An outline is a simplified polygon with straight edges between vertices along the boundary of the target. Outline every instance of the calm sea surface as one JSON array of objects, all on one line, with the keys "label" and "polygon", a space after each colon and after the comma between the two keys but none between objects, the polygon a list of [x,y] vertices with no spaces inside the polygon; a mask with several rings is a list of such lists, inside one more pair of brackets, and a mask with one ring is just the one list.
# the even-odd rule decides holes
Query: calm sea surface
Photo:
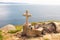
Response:
[{"label": "calm sea surface", "polygon": [[51,20],[60,20],[60,5],[52,5],[54,6],[50,5],[0,5],[0,27],[4,27],[2,26],[9,24],[17,25],[24,24],[25,20],[25,18],[26,17],[22,16],[25,12],[27,8],[29,11],[32,15],[33,16],[29,18],[29,21],[32,22],[44,21]]}]

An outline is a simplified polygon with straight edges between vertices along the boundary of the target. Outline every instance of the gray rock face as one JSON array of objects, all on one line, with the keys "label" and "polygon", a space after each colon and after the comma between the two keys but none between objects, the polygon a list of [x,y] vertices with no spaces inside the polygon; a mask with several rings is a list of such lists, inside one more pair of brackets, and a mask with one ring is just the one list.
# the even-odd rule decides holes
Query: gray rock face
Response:
[{"label": "gray rock face", "polygon": [[51,22],[49,23],[44,25],[43,33],[60,33],[60,22]]},{"label": "gray rock face", "polygon": [[44,25],[43,32],[43,34],[50,33],[56,33],[57,32],[56,29],[57,28],[54,22],[50,22],[50,23]]},{"label": "gray rock face", "polygon": [[56,26],[56,31],[60,33],[60,22],[54,22],[54,23]]}]

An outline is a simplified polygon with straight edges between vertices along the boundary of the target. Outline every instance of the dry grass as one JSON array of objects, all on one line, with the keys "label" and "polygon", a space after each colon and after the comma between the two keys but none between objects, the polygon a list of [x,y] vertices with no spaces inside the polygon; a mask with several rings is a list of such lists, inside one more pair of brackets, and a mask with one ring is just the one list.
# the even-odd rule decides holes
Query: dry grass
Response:
[{"label": "dry grass", "polygon": [[21,39],[24,40],[60,40],[60,33],[56,33],[58,34],[49,34],[45,35],[42,37],[35,37],[29,38]]}]

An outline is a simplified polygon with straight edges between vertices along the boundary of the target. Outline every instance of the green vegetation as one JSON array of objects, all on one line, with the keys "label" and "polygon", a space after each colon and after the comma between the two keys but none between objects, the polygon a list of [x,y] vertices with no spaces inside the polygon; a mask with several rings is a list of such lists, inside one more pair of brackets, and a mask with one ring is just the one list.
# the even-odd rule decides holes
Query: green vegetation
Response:
[{"label": "green vegetation", "polygon": [[0,36],[2,34],[2,30],[0,30]]},{"label": "green vegetation", "polygon": [[0,36],[0,40],[3,40],[3,36],[1,34]]},{"label": "green vegetation", "polygon": [[46,40],[50,40],[47,38],[43,39]]},{"label": "green vegetation", "polygon": [[16,30],[12,30],[8,31],[8,33],[15,33],[19,31]]},{"label": "green vegetation", "polygon": [[39,23],[40,24],[45,24],[45,22],[33,22],[31,23],[32,25],[33,26]]},{"label": "green vegetation", "polygon": [[33,26],[37,24],[36,22],[32,22],[31,25]]},{"label": "green vegetation", "polygon": [[23,28],[23,26],[21,25],[16,25],[16,29],[17,31],[21,31]]},{"label": "green vegetation", "polygon": [[1,29],[0,32],[0,40],[3,40],[2,31]]},{"label": "green vegetation", "polygon": [[44,21],[47,22],[60,22],[60,20],[46,20],[48,21]]},{"label": "green vegetation", "polygon": [[24,28],[23,27],[22,25],[16,25],[16,30],[12,30],[8,31],[8,33],[12,33],[12,34],[20,31]]}]

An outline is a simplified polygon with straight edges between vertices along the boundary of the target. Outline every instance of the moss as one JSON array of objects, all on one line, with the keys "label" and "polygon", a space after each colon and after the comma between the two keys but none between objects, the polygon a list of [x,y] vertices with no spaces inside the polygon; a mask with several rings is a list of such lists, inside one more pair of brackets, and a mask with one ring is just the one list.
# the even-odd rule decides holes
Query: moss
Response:
[{"label": "moss", "polygon": [[0,40],[3,40],[3,37],[0,33]]},{"label": "moss", "polygon": [[0,34],[2,34],[2,30],[0,30]]},{"label": "moss", "polygon": [[0,30],[0,40],[3,40],[2,30]]},{"label": "moss", "polygon": [[47,38],[43,39],[46,40],[50,40]]},{"label": "moss", "polygon": [[32,22],[31,25],[33,26],[37,24],[36,22]]},{"label": "moss", "polygon": [[12,30],[8,31],[8,33],[15,33],[19,31],[16,30]]},{"label": "moss", "polygon": [[17,31],[21,31],[23,28],[23,26],[21,25],[16,25],[16,29]]}]

